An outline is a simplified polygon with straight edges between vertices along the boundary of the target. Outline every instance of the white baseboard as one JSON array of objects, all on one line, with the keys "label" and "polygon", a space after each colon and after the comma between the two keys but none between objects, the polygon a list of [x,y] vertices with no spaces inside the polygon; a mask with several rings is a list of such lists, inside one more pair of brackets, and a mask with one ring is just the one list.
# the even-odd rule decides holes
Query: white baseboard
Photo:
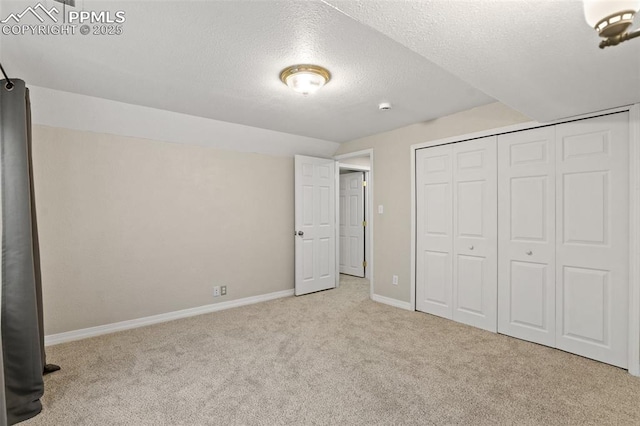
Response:
[{"label": "white baseboard", "polygon": [[371,298],[374,301],[392,306],[398,308],[406,310],[412,311],[410,303],[382,296],[375,294],[373,294]]},{"label": "white baseboard", "polygon": [[45,346],[49,346],[67,342],[111,333],[155,324],[183,318],[195,316],[238,307],[290,296],[294,296],[294,289],[282,291],[244,298],[176,311],[130,320],[88,328],[50,335],[45,336]]}]

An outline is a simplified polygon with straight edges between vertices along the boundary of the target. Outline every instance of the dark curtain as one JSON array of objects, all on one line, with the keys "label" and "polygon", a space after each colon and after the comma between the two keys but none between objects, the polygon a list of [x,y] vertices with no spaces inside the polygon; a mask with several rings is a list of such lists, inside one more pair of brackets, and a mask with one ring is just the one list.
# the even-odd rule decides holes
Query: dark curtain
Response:
[{"label": "dark curtain", "polygon": [[[6,402],[4,388],[4,372],[2,351],[2,347],[0,344],[0,426],[7,426],[6,409]],[[0,330],[0,340],[2,335]]]},{"label": "dark curtain", "polygon": [[8,424],[14,424],[37,415],[41,410],[40,399],[44,392],[43,373],[45,365],[39,252],[33,188],[31,153],[31,125],[29,93],[23,80],[12,80],[14,86],[11,90],[7,89],[5,80],[0,80],[0,132],[1,154],[0,170],[2,203],[2,275],[1,328],[6,417]]}]

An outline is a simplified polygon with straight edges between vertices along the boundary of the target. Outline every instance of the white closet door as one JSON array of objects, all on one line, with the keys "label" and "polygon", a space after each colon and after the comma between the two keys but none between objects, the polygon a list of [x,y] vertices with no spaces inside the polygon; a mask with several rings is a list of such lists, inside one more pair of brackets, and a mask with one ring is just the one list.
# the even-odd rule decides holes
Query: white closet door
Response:
[{"label": "white closet door", "polygon": [[498,136],[498,228],[499,248],[498,271],[498,332],[546,345],[555,346],[555,166],[554,126]]},{"label": "white closet door", "polygon": [[452,263],[453,241],[452,229],[453,225],[452,208],[452,145],[446,145],[416,151],[417,228],[416,285],[416,310],[452,319]]},{"label": "white closet door", "polygon": [[339,227],[340,243],[340,273],[347,274],[359,277],[364,277],[364,252],[365,248],[364,233],[364,210],[365,206],[364,193],[364,173],[362,172],[340,174],[340,220]]},{"label": "white closet door", "polygon": [[629,178],[628,161],[628,113],[620,113],[556,126],[557,202],[556,262],[557,348],[622,367],[627,367],[628,287]]},{"label": "white closet door", "polygon": [[497,195],[496,136],[476,140],[453,144],[453,251],[453,320],[495,332],[497,328]]}]

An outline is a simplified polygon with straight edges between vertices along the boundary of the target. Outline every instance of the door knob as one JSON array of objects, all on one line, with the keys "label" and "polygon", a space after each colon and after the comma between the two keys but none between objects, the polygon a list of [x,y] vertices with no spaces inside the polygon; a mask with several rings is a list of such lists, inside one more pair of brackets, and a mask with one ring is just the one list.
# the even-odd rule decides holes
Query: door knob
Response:
[{"label": "door knob", "polygon": [[530,256],[534,253],[531,251],[527,251],[526,254]]},{"label": "door knob", "polygon": [[298,231],[297,234],[299,236],[303,236],[304,234],[304,232],[302,231]]},{"label": "door knob", "polygon": [[474,246],[473,245],[469,247],[469,250],[474,250]]}]

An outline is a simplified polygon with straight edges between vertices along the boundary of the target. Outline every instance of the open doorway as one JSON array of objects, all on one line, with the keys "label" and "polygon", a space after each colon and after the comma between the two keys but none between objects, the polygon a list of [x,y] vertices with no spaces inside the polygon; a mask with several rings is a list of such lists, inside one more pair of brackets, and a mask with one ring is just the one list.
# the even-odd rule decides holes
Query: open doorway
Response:
[{"label": "open doorway", "polygon": [[367,171],[354,170],[346,165],[340,165],[339,170],[340,175],[339,186],[339,213],[338,217],[339,237],[338,243],[340,256],[338,264],[340,273],[357,277],[365,278],[367,264],[366,247],[366,219],[368,215],[366,207],[366,177]]},{"label": "open doorway", "polygon": [[346,276],[364,278],[370,282],[370,294],[373,294],[373,209],[373,149],[335,156],[338,162],[337,166],[336,216],[338,220],[336,233],[337,249],[336,261],[338,278],[342,274]]}]

